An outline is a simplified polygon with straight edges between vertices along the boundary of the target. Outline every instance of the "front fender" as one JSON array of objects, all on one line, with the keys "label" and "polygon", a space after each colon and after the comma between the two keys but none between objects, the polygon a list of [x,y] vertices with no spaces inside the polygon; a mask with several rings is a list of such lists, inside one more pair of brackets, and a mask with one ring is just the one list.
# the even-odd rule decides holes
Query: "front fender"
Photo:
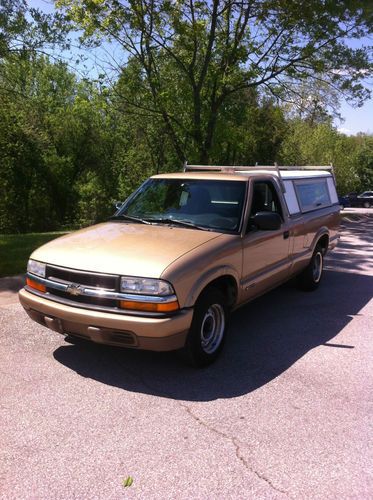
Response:
[{"label": "front fender", "polygon": [[232,277],[235,281],[237,289],[238,291],[239,285],[239,277],[238,273],[234,268],[230,266],[224,265],[225,266],[220,266],[210,269],[205,273],[202,274],[195,282],[191,289],[188,291],[185,302],[185,307],[193,307],[199,296],[204,289],[215,280],[224,276]]}]

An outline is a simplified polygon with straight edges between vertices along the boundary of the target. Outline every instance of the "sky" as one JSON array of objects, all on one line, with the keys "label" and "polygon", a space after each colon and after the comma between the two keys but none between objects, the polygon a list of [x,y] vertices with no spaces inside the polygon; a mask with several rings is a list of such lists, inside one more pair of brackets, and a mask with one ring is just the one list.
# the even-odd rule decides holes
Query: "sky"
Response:
[{"label": "sky", "polygon": [[350,106],[347,102],[343,102],[341,108],[340,112],[342,116],[345,120],[344,123],[340,123],[339,121],[335,123],[339,131],[348,135],[354,134],[361,132],[369,133],[373,134],[373,99],[369,99],[361,108],[354,108]]},{"label": "sky", "polygon": [[[347,102],[343,100],[341,103],[340,113],[344,121],[335,120],[335,125],[339,131],[348,135],[354,135],[360,132],[369,133],[373,134],[373,87],[372,90],[372,98],[365,102],[363,106],[359,108],[354,108]],[[54,8],[53,4],[54,4],[53,0],[28,0],[29,6],[41,9],[45,12],[53,12]],[[94,72],[100,73],[100,69],[92,67]],[[105,54],[101,54],[100,57],[104,58]],[[96,62],[92,61],[92,65],[94,66]]]}]

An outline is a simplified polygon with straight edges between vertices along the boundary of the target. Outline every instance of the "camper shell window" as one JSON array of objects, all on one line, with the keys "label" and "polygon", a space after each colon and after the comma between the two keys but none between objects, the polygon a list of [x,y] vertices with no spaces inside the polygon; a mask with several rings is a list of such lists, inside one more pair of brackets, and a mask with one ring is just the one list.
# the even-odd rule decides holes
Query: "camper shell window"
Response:
[{"label": "camper shell window", "polygon": [[301,208],[302,212],[306,212],[320,208],[329,206],[332,204],[326,177],[321,179],[309,179],[295,180],[294,183],[298,201]]}]

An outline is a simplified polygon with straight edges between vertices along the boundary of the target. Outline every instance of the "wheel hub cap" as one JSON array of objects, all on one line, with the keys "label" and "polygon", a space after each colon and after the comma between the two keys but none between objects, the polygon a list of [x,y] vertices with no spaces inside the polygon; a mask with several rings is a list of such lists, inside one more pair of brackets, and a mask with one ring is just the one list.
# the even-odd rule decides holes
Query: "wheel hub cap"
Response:
[{"label": "wheel hub cap", "polygon": [[318,283],[320,280],[322,272],[323,258],[321,252],[318,252],[315,256],[314,262],[313,265],[313,278],[315,283]]},{"label": "wheel hub cap", "polygon": [[219,304],[214,304],[209,307],[203,319],[201,326],[201,347],[206,353],[210,354],[216,351],[220,344],[222,340],[224,334],[225,324],[225,317],[223,307]]}]

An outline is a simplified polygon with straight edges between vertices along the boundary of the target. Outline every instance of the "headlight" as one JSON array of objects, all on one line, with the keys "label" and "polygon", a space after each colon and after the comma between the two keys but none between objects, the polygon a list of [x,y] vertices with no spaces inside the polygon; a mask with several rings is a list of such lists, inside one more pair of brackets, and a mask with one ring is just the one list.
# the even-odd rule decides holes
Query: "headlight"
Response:
[{"label": "headlight", "polygon": [[27,267],[27,271],[30,273],[44,278],[46,273],[46,264],[30,259],[28,262]]},{"label": "headlight", "polygon": [[126,293],[131,293],[147,295],[166,296],[171,295],[175,293],[172,286],[167,282],[162,280],[146,278],[125,277],[121,277],[121,292]]}]

